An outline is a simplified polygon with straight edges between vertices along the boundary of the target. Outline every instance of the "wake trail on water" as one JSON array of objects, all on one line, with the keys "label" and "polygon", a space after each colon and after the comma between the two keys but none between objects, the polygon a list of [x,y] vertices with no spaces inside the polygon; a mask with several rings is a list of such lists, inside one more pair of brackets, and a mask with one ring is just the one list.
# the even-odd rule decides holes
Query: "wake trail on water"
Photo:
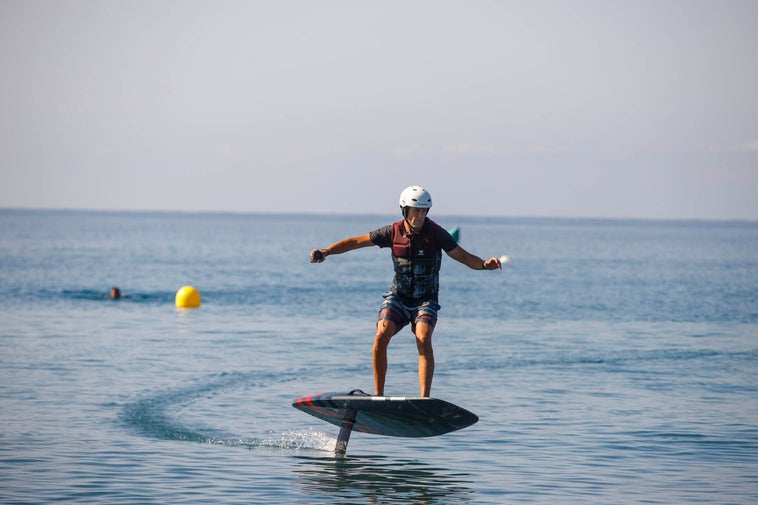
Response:
[{"label": "wake trail on water", "polygon": [[333,451],[337,438],[314,429],[293,429],[269,430],[256,437],[235,437],[227,434],[223,434],[211,427],[190,426],[178,419],[177,412],[183,408],[193,403],[206,400],[234,389],[262,389],[272,384],[292,382],[306,376],[318,376],[318,372],[309,367],[307,372],[272,373],[268,372],[227,372],[195,380],[184,386],[162,389],[142,396],[124,405],[120,417],[122,422],[132,429],[146,436],[166,440],[185,441],[215,445],[250,449],[269,448],[295,451],[300,450]]}]

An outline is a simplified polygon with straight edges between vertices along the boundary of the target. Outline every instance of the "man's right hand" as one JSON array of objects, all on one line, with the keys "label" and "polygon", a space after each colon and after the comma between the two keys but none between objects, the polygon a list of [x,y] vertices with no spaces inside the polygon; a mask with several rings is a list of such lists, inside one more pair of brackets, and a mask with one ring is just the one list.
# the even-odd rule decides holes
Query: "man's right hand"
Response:
[{"label": "man's right hand", "polygon": [[311,263],[320,263],[324,261],[325,257],[321,249],[313,249],[310,254],[310,259]]}]

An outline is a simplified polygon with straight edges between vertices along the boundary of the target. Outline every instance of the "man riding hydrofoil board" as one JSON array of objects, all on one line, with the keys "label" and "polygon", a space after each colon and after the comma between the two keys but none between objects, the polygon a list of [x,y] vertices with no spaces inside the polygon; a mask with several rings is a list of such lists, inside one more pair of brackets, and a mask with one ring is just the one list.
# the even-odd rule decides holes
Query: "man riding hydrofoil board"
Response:
[{"label": "man riding hydrofoil board", "polygon": [[384,396],[384,390],[387,367],[387,349],[391,338],[409,323],[415,336],[419,357],[418,369],[420,390],[420,396],[429,398],[434,371],[434,358],[432,344],[432,337],[440,307],[438,302],[439,278],[443,250],[450,257],[474,270],[490,270],[503,269],[500,260],[494,256],[486,260],[467,251],[459,245],[447,231],[426,216],[432,205],[431,196],[427,190],[419,186],[410,186],[402,191],[399,200],[403,220],[384,226],[364,235],[347,238],[322,249],[313,249],[310,254],[311,263],[322,263],[329,256],[371,246],[390,248],[394,271],[394,276],[390,290],[383,295],[384,299],[380,307],[372,353],[376,396]]}]

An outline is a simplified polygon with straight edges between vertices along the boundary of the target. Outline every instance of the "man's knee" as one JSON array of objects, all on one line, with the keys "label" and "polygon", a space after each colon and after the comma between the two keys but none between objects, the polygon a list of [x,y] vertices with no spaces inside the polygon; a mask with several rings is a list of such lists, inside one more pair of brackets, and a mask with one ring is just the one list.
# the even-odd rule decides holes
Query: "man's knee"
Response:
[{"label": "man's knee", "polygon": [[418,349],[420,354],[427,354],[432,352],[432,335],[434,328],[432,325],[418,323],[414,328],[414,332]]},{"label": "man's knee", "polygon": [[377,329],[374,343],[375,347],[380,346],[386,347],[391,339],[397,331],[397,326],[391,320],[387,319],[382,319],[377,322]]}]

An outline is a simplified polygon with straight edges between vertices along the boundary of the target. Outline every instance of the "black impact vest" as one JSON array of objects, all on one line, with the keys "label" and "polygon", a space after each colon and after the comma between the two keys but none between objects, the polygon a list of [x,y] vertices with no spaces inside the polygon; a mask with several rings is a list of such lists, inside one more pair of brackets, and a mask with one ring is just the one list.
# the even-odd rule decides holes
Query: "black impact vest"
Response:
[{"label": "black impact vest", "polygon": [[419,234],[406,234],[404,220],[392,224],[392,257],[395,274],[393,279],[392,290],[403,298],[404,303],[413,306],[430,299],[437,301],[439,288],[439,274],[442,258],[441,249],[437,242],[437,225],[432,221],[427,219]]}]

